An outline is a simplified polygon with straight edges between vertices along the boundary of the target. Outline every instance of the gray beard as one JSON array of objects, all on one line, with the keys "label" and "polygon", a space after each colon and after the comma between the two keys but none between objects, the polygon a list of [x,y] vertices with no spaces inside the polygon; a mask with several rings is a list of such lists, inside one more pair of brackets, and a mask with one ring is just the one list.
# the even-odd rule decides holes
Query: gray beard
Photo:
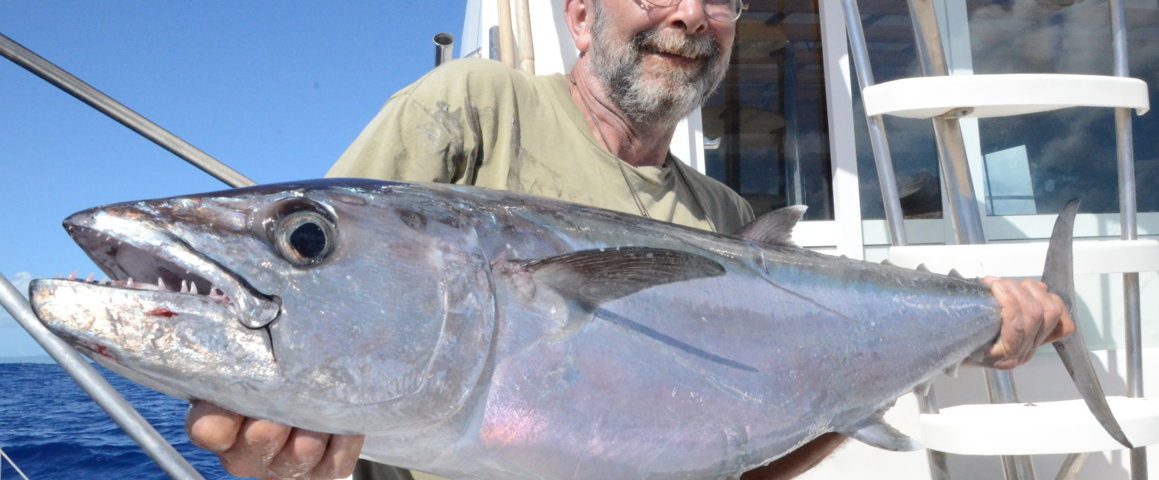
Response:
[{"label": "gray beard", "polygon": [[[654,30],[645,31],[637,35],[627,45],[613,45],[605,34],[609,21],[598,1],[594,10],[595,18],[592,27],[592,45],[590,50],[593,72],[607,90],[610,98],[634,124],[640,127],[666,127],[674,125],[702,104],[714,92],[726,73],[729,52],[723,53],[714,38],[706,36],[691,37]],[[673,53],[701,59],[703,64],[695,68],[672,68],[652,78],[645,78],[641,51]]]}]

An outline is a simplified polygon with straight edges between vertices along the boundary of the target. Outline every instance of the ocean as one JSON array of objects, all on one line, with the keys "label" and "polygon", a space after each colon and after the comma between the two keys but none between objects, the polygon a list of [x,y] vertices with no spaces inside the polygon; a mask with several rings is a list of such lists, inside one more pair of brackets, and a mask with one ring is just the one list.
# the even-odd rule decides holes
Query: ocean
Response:
[{"label": "ocean", "polygon": [[[168,478],[152,461],[79,387],[59,366],[52,364],[0,363],[0,447],[31,480],[70,479],[162,479]],[[98,366],[103,376],[207,479],[226,479],[233,478],[221,469],[215,456],[190,444],[184,431],[184,420],[188,402],[169,397],[132,383]],[[0,462],[0,479],[10,480],[21,478],[7,462]]]}]

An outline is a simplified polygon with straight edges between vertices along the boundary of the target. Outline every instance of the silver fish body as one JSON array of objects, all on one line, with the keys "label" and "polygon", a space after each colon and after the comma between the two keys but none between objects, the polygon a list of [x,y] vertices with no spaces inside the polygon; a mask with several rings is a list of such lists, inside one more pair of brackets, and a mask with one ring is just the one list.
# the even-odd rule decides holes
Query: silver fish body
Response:
[{"label": "silver fish body", "polygon": [[[461,187],[348,180],[322,180],[114,205],[81,212],[66,220],[66,229],[114,281],[107,285],[65,280],[40,280],[31,287],[34,309],[45,324],[103,365],[173,396],[205,399],[240,413],[325,432],[366,434],[365,458],[458,478],[725,478],[766,463],[826,432],[842,432],[885,448],[913,447],[879,419],[891,402],[993,342],[1001,324],[997,304],[978,282],[817,254],[787,244],[788,232],[801,211],[781,211],[738,237],[722,236],[637,217],[511,193]],[[176,292],[184,281],[199,292]]]}]

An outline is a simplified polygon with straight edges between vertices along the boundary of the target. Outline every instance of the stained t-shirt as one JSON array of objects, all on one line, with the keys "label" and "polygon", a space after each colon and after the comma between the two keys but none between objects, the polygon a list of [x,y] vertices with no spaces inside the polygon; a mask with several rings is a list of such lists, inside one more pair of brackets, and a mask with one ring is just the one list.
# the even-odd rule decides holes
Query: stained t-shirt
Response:
[{"label": "stained t-shirt", "polygon": [[589,129],[583,115],[572,101],[564,75],[534,76],[490,60],[464,59],[443,65],[393,96],[330,170],[326,176],[452,183],[516,191],[639,215],[639,209],[628,181],[651,218],[722,233],[733,233],[754,218],[749,203],[726,186],[698,172],[669,155],[663,167],[635,167],[618,159],[602,147]]}]

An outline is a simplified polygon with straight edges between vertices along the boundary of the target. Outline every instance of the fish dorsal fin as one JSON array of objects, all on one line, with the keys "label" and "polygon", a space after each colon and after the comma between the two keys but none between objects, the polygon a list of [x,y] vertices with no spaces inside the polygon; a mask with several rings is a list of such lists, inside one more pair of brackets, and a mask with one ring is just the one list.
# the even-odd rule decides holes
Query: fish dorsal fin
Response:
[{"label": "fish dorsal fin", "polygon": [[878,413],[852,426],[842,433],[870,446],[892,451],[912,451],[921,448],[918,443],[895,428],[885,422],[881,413]]},{"label": "fish dorsal fin", "polygon": [[580,251],[534,261],[524,264],[524,268],[531,272],[536,281],[546,285],[564,296],[575,298],[587,308],[594,308],[606,302],[627,296],[651,287],[675,282],[724,275],[725,268],[714,260],[684,251],[645,247],[619,247],[613,248]]},{"label": "fish dorsal fin", "polygon": [[803,216],[808,207],[802,205],[795,205],[781,208],[765,214],[758,218],[741,229],[736,235],[740,238],[751,241],[763,246],[795,246],[791,239],[793,229]]}]

